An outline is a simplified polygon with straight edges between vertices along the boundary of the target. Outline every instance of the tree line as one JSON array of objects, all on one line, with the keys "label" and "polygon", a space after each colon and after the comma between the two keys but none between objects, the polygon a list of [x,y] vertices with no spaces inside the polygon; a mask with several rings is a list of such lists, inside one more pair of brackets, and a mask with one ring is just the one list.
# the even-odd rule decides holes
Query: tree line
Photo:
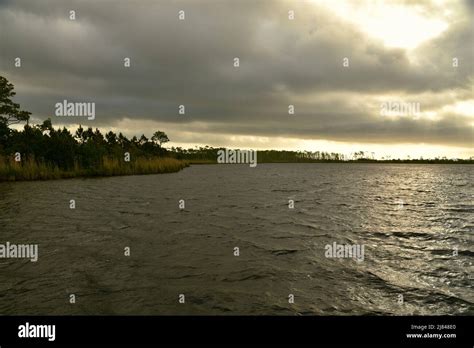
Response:
[{"label": "tree line", "polygon": [[[156,131],[149,140],[144,134],[139,139],[135,136],[129,139],[121,133],[116,134],[112,130],[104,134],[98,129],[79,127],[73,135],[66,127],[55,129],[50,118],[46,120],[40,125],[30,125],[30,112],[21,110],[20,105],[11,100],[15,96],[14,87],[6,78],[0,76],[0,155],[7,157],[16,154],[20,154],[22,160],[32,160],[52,164],[64,170],[71,170],[75,167],[88,168],[100,166],[105,157],[116,158],[124,158],[124,153],[128,153],[131,158],[144,157],[144,158],[163,157],[167,156],[167,151],[162,145],[170,140],[164,131]],[[10,126],[22,122],[27,122],[22,130],[12,129]]]}]

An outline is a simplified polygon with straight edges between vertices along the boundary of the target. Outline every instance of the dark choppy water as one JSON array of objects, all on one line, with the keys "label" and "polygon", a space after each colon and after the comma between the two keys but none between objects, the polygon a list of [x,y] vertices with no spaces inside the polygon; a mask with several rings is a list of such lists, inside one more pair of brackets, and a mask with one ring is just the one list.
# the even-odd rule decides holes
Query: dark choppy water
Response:
[{"label": "dark choppy water", "polygon": [[[260,164],[256,168],[240,165],[192,166],[176,174],[0,184],[0,243],[39,243],[39,261],[35,263],[17,259],[0,259],[0,314],[328,314],[474,314],[473,269],[473,240],[474,220],[472,166],[452,165],[312,164]],[[365,245],[365,261],[325,258],[324,246],[333,242]],[[77,303],[72,305],[68,302],[71,292],[77,295]],[[182,293],[186,295],[186,304],[179,304],[177,296]],[[186,210],[178,210],[179,199],[185,199]],[[69,199],[76,199],[76,210],[69,209]],[[125,246],[131,247],[131,258],[123,255]],[[288,209],[288,199],[295,200],[295,210]],[[295,304],[288,304],[289,293],[295,294]],[[235,246],[240,248],[241,256],[233,256]],[[399,294],[403,294],[404,304],[398,303]],[[453,249],[458,247],[458,256],[453,256]]]}]

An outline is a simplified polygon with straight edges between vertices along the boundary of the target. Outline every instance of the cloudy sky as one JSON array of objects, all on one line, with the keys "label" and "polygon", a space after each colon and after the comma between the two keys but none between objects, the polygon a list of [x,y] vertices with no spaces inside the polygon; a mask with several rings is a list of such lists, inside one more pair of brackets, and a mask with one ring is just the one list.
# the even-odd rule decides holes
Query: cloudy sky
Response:
[{"label": "cloudy sky", "polygon": [[[118,130],[129,136],[144,134],[149,136],[157,129],[164,130],[172,140],[170,146],[208,145],[260,149],[285,149],[334,151],[347,154],[362,150],[375,152],[377,156],[406,157],[464,157],[474,156],[474,86],[474,0],[431,1],[255,0],[165,1],[101,0],[62,1],[58,0],[18,1],[0,0],[0,73],[14,84],[17,92],[16,100],[39,122],[51,116],[54,125],[77,127],[79,122],[86,126]],[[55,117],[55,104],[64,100],[96,103],[96,119]],[[396,110],[400,107],[418,105],[419,109]],[[185,115],[178,114],[179,105],[185,105]],[[21,67],[15,67],[15,58],[21,58]],[[124,58],[130,58],[130,67],[124,67]],[[294,114],[289,114],[288,105],[294,105]],[[179,10],[184,10],[185,20],[179,18]],[[239,58],[240,66],[234,67],[234,58]],[[390,103],[390,112],[381,112]],[[75,21],[70,18],[71,10],[75,12]]]}]

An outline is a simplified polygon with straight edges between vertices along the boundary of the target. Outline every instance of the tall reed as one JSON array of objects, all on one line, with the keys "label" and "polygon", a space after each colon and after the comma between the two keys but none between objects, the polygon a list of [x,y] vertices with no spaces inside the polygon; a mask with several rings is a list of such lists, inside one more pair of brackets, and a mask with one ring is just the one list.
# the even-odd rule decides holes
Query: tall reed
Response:
[{"label": "tall reed", "polygon": [[72,170],[64,170],[55,165],[32,159],[32,158],[19,162],[0,156],[0,181],[46,180],[77,177],[96,176],[138,175],[147,174],[169,173],[176,172],[188,166],[188,162],[170,158],[137,158],[128,162],[114,158],[105,157],[99,166],[92,168],[82,168],[77,162]]}]

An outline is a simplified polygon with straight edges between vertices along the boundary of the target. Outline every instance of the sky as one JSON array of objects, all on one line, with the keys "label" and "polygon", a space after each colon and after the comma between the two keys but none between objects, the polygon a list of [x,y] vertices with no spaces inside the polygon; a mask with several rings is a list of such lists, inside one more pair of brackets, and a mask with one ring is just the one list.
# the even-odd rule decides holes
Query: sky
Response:
[{"label": "sky", "polygon": [[[128,136],[145,134],[149,138],[155,130],[164,130],[172,141],[167,146],[193,147],[205,145],[252,149],[279,149],[338,152],[348,155],[358,151],[373,152],[377,158],[431,158],[435,157],[468,158],[474,155],[474,1],[466,0],[433,1],[293,0],[192,0],[185,1],[145,0],[17,1],[0,0],[0,73],[16,86],[16,101],[33,114],[32,121],[39,123],[51,116],[53,125],[75,129],[80,124],[103,130],[121,131]],[[96,119],[55,116],[55,104],[62,101],[95,103]],[[179,105],[185,105],[185,114],[179,114]],[[130,58],[130,67],[124,64],[126,58]]]}]

